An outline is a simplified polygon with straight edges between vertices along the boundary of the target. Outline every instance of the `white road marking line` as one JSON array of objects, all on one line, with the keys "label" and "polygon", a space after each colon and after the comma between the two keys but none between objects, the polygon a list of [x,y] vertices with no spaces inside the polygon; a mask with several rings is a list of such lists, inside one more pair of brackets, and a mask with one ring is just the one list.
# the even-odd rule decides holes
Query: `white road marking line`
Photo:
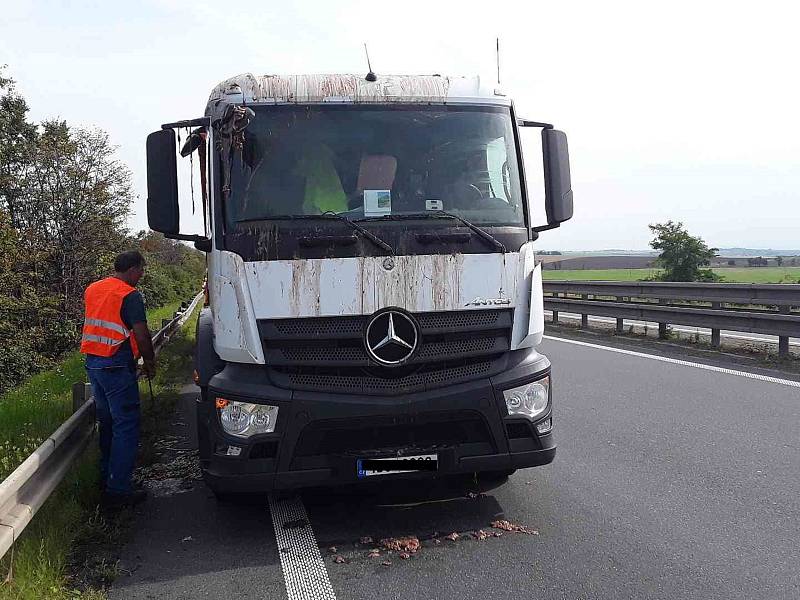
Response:
[{"label": "white road marking line", "polygon": [[278,499],[275,494],[270,494],[268,500],[287,592],[288,600],[337,600],[329,579],[325,564],[322,558],[305,508],[300,498],[296,496],[284,499]]},{"label": "white road marking line", "polygon": [[544,335],[543,339],[551,340],[613,352],[638,357],[705,370],[733,375],[787,386],[800,388],[800,381],[788,380],[749,372],[730,369],[699,363],[638,352],[624,349],[611,347],[558,337]]}]

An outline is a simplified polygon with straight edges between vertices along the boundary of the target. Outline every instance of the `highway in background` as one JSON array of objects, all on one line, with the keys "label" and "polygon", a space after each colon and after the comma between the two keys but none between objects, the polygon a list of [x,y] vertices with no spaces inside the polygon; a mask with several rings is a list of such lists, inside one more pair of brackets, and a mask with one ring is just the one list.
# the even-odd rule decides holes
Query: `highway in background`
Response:
[{"label": "highway in background", "polygon": [[[301,494],[337,599],[464,598],[667,598],[671,599],[800,598],[800,383],[788,380],[758,379],[584,345],[567,340],[547,339],[540,348],[553,362],[556,434],[560,445],[553,465],[516,472],[506,484],[473,497],[459,488],[451,491],[447,500],[425,488],[406,489],[400,506],[390,506],[392,495],[350,495],[326,491]],[[277,547],[266,497],[247,504],[218,503],[201,482],[189,489],[169,491],[147,502],[136,517],[135,534],[122,553],[122,574],[110,598],[287,598],[280,557],[291,550]],[[365,536],[377,540],[411,535],[422,540],[422,548],[405,560],[394,554],[371,558]],[[183,410],[174,428],[180,444],[193,444],[192,404],[196,392],[188,386],[182,396]],[[530,531],[476,539],[475,531],[496,532],[490,524],[501,518]],[[310,588],[304,598],[325,598]],[[458,532],[455,542],[443,537]]]}]

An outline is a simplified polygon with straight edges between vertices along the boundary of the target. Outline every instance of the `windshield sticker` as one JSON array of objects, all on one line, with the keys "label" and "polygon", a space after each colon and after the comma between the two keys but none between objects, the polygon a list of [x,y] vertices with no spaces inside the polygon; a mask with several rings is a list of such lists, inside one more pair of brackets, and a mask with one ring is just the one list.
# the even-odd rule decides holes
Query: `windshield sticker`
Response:
[{"label": "windshield sticker", "polygon": [[391,190],[364,190],[364,212],[365,216],[378,216],[391,214]]},{"label": "windshield sticker", "polygon": [[437,199],[426,199],[426,211],[443,211],[443,204],[441,200]]}]

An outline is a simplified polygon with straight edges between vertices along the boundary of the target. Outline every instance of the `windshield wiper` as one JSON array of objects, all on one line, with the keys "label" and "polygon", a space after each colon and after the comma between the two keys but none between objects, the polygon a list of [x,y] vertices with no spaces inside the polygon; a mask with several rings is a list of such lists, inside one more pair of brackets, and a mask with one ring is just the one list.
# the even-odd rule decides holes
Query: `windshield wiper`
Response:
[{"label": "windshield wiper", "polygon": [[394,249],[387,243],[371,232],[345,216],[331,211],[328,211],[323,213],[311,215],[307,214],[299,215],[281,215],[239,220],[238,222],[268,221],[275,220],[338,220],[346,223],[353,229],[361,234],[379,247],[393,255],[395,254]]},{"label": "windshield wiper", "polygon": [[406,213],[394,215],[386,215],[360,218],[359,221],[392,220],[427,218],[450,218],[459,221],[483,239],[499,249],[504,253],[508,252],[505,245],[499,240],[483,229],[477,226],[459,215],[442,210],[430,211],[412,213]]}]

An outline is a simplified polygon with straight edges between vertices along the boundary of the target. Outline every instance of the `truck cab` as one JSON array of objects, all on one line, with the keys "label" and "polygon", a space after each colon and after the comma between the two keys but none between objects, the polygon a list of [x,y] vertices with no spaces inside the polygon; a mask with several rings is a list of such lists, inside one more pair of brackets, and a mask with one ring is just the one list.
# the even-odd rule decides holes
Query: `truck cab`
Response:
[{"label": "truck cab", "polygon": [[[551,125],[519,119],[510,98],[477,78],[421,76],[295,75],[243,75],[225,80],[213,89],[203,117],[166,124],[148,137],[148,224],[168,237],[188,240],[207,253],[208,304],[199,315],[195,361],[200,462],[206,482],[218,495],[388,479],[427,479],[467,473],[506,473],[551,462],[555,454],[552,383],[548,358],[536,351],[544,330],[541,267],[535,264],[534,244],[539,235],[573,216],[566,136]],[[205,229],[203,236],[181,233],[177,169],[178,154],[199,166]],[[543,163],[545,197],[528,193],[520,139],[522,127],[541,128],[542,155],[525,157]],[[548,222],[534,224],[532,213],[543,204]],[[175,136],[185,131],[186,143],[179,149]]]}]

